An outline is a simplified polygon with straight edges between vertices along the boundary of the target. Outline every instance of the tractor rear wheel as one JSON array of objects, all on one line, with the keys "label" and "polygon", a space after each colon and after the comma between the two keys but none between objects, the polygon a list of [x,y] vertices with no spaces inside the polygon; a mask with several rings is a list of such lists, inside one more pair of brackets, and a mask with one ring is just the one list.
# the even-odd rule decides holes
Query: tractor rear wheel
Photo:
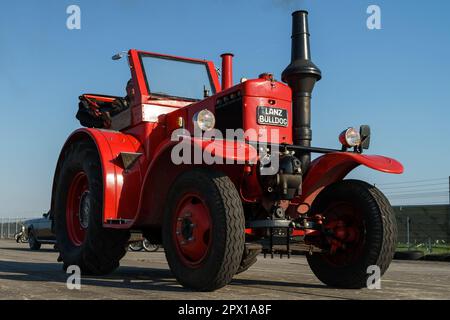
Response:
[{"label": "tractor rear wheel", "polygon": [[225,174],[202,169],[195,169],[182,174],[177,178],[172,187],[167,198],[163,226],[163,243],[166,255],[171,271],[183,286],[201,291],[212,291],[220,288],[228,284],[236,273],[240,265],[245,242],[245,224],[244,213],[239,194],[231,180]]},{"label": "tractor rear wheel", "polygon": [[322,215],[325,234],[321,236],[320,246],[324,251],[307,256],[308,263],[316,277],[327,285],[342,288],[359,288],[366,287],[368,278],[374,273],[368,266],[378,266],[381,277],[389,267],[395,252],[397,232],[395,216],[392,208],[386,197],[375,187],[364,182],[356,180],[343,180],[329,186],[321,192],[313,204],[311,210],[311,215]]},{"label": "tractor rear wheel", "polygon": [[55,230],[60,257],[64,264],[64,269],[71,265],[78,265],[83,273],[99,275],[107,274],[118,268],[120,259],[126,254],[127,242],[130,236],[128,231],[108,229],[103,228],[103,220],[102,216],[103,206],[103,187],[102,170],[98,153],[94,144],[89,141],[80,141],[71,145],[66,151],[57,181],[57,186],[55,192],[55,211],[54,216]]}]

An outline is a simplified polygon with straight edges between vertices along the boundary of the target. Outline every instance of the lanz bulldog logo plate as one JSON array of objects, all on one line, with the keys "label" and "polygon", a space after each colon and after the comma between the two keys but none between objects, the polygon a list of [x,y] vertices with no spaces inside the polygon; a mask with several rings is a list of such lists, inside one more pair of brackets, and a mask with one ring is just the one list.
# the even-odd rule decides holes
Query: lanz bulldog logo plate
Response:
[{"label": "lanz bulldog logo plate", "polygon": [[263,106],[257,106],[257,123],[262,125],[266,125],[286,127],[288,126],[288,117],[287,110],[283,109]]}]

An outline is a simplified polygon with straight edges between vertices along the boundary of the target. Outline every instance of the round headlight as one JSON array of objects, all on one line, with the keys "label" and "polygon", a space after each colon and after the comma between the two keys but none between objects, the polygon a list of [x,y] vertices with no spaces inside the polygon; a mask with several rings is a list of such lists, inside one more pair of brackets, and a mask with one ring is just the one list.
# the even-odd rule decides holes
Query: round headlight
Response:
[{"label": "round headlight", "polygon": [[215,124],[215,118],[214,114],[210,111],[206,109],[205,109],[198,112],[194,115],[193,120],[194,124],[198,126],[201,130],[206,131],[208,131],[214,128]]},{"label": "round headlight", "polygon": [[361,140],[360,133],[354,128],[348,128],[348,129],[342,132],[339,137],[339,140],[341,144],[347,147],[353,147],[357,146],[361,144]]}]

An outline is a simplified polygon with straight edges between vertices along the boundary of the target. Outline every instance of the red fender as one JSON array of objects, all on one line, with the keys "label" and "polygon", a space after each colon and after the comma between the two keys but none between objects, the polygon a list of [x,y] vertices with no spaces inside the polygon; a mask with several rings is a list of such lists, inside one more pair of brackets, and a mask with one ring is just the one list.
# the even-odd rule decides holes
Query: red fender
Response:
[{"label": "red fender", "polygon": [[169,168],[168,164],[171,164],[171,150],[178,142],[167,139],[158,146],[155,151],[154,155],[146,171],[141,189],[139,193],[140,195],[136,215],[133,223],[133,227],[145,227],[160,226],[162,222],[165,198],[174,180],[184,169],[182,165]]},{"label": "red fender", "polygon": [[192,138],[192,142],[198,147],[200,147],[203,152],[207,153],[213,157],[225,160],[238,161],[236,162],[246,163],[244,162],[256,163],[258,158],[257,150],[252,146],[244,142],[235,141],[227,140],[221,140],[217,139],[213,141],[200,139],[201,138]]},{"label": "red fender", "polygon": [[403,173],[403,165],[394,159],[377,155],[368,155],[346,152],[338,152],[324,155],[312,161],[304,179],[302,186],[302,194],[299,199],[300,206],[298,210],[302,213],[310,206],[318,194],[327,186],[337,181],[341,180],[351,171],[359,165],[364,165],[372,169],[387,173],[395,174],[399,174]]},{"label": "red fender", "polygon": [[[158,147],[145,175],[144,182],[142,186],[141,194],[136,218],[134,222],[134,227],[151,226],[158,226],[162,224],[163,211],[166,197],[172,184],[179,174],[194,167],[190,164],[173,164],[171,157],[172,150],[174,146],[178,145],[181,141],[174,141],[167,139]],[[203,153],[208,154],[218,159],[222,159],[224,164],[227,163],[227,159],[231,161],[238,161],[242,163],[256,161],[257,159],[257,152],[254,147],[242,142],[219,140],[212,141],[182,136],[184,140],[180,143],[187,143],[189,147],[194,146],[191,159],[193,160],[195,147]],[[236,168],[236,166],[219,165],[219,170],[225,171],[229,168]],[[203,163],[193,164],[201,167],[207,165]],[[172,168],[167,166],[172,163]]]},{"label": "red fender", "polygon": [[[61,164],[64,159],[64,155],[67,148],[72,144],[77,141],[85,139],[90,139],[96,145],[100,159],[102,169],[103,181],[103,219],[104,225],[108,227],[123,228],[127,226],[127,223],[121,225],[119,222],[123,223],[129,220],[131,222],[136,213],[139,196],[140,187],[142,183],[142,177],[140,165],[137,163],[127,170],[124,169],[120,156],[120,152],[143,153],[139,141],[132,136],[116,131],[105,130],[86,128],[81,128],[72,133],[67,140],[59,157],[53,185],[52,204],[52,208],[54,202],[53,195],[55,190]],[[139,158],[138,162],[142,163],[144,155]],[[121,197],[122,193],[127,195]]]}]

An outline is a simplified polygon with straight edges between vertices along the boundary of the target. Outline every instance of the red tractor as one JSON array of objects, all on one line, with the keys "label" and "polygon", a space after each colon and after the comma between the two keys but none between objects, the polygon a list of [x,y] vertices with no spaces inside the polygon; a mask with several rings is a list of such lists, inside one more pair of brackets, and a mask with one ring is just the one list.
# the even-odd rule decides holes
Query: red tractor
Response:
[{"label": "red tractor", "polygon": [[[245,271],[256,261],[258,254],[290,253],[295,244],[307,251],[307,260],[314,274],[325,284],[336,287],[357,288],[366,287],[369,266],[377,265],[382,275],[390,264],[396,245],[396,227],[394,213],[386,197],[374,186],[362,181],[343,179],[349,172],[360,164],[385,173],[401,174],[404,168],[396,160],[382,156],[362,154],[369,147],[370,131],[368,126],[346,129],[339,137],[342,148],[330,149],[311,147],[310,110],[311,93],[316,82],[321,79],[321,72],[310,60],[309,37],[306,11],[293,12],[292,60],[281,76],[282,82],[276,81],[271,74],[263,73],[256,79],[242,79],[238,85],[232,82],[232,54],[222,54],[221,84],[216,69],[211,61],[186,58],[134,50],[112,57],[116,59],[127,56],[131,73],[126,99],[104,95],[86,94],[80,97],[85,113],[78,117],[85,126],[72,134],[64,145],[58,161],[53,183],[51,211],[60,254],[64,266],[77,265],[87,274],[107,274],[116,269],[125,253],[131,231],[138,231],[158,244],[163,244],[168,263],[173,274],[182,285],[196,290],[211,291],[227,285],[235,274]],[[311,162],[311,153],[323,154]],[[240,132],[228,139],[229,131]]]}]

